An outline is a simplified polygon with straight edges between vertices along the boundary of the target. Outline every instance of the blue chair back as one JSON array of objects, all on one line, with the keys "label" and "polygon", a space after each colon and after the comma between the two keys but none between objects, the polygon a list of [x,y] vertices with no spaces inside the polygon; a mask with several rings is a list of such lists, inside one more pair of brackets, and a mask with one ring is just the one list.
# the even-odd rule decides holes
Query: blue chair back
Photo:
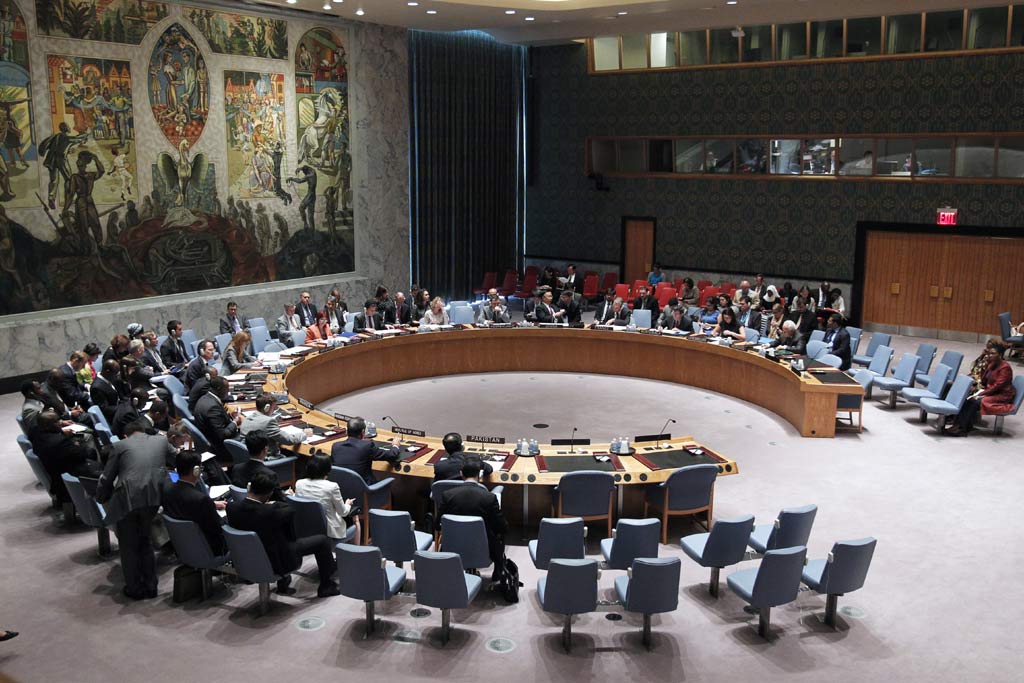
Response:
[{"label": "blue chair back", "polygon": [[188,566],[201,569],[214,569],[222,565],[226,558],[214,555],[205,536],[195,522],[173,518],[165,514],[163,520],[176,554],[181,562]]},{"label": "blue chair back", "polygon": [[870,386],[871,386],[878,375],[876,375],[867,368],[862,368],[853,373],[853,377],[862,387],[866,392]]},{"label": "blue chair back", "polygon": [[275,581],[279,578],[274,572],[272,566],[261,541],[255,532],[238,530],[228,525],[223,525],[223,531],[233,564],[240,578],[255,583],[270,583]]},{"label": "blue chair back", "polygon": [[538,569],[546,570],[553,559],[583,559],[585,555],[585,534],[584,519],[577,517],[572,518],[545,518],[541,519],[538,536],[535,565]]},{"label": "blue chair back", "polygon": [[564,474],[555,489],[561,500],[561,510],[563,515],[567,515],[584,517],[608,514],[610,497],[615,487],[613,475],[607,472],[585,470]]},{"label": "blue chair back", "polygon": [[247,489],[235,486],[236,485],[229,485],[228,500],[228,504],[232,504],[243,501],[247,496]]},{"label": "blue chair back", "polygon": [[62,479],[76,510],[77,514],[86,525],[92,528],[103,528],[105,524],[105,513],[102,507],[91,497],[87,495],[79,479],[68,473],[62,473]]},{"label": "blue chair back", "polygon": [[449,490],[466,484],[467,482],[460,480],[442,480],[431,483],[430,496],[431,500],[436,507],[440,506],[442,497],[445,492]]},{"label": "blue chair back", "polygon": [[714,487],[718,474],[718,466],[711,464],[701,464],[688,466],[676,469],[660,486],[668,488],[668,504],[670,510],[682,510],[695,509],[707,506],[711,503]]},{"label": "blue chair back", "polygon": [[554,559],[549,564],[542,604],[545,611],[566,615],[588,613],[596,610],[598,586],[598,563],[592,559]]},{"label": "blue chair back", "polygon": [[827,345],[822,339],[811,339],[806,346],[806,355],[808,358],[817,359],[827,351]]},{"label": "blue chair back", "polygon": [[937,397],[941,397],[946,384],[954,374],[952,368],[940,362],[932,370],[923,380],[919,374],[916,375],[918,381],[927,386],[928,390]]},{"label": "blue chair back", "polygon": [[32,448],[31,442],[25,434],[20,434],[16,436],[16,440],[23,453],[28,453]]},{"label": "blue chair back", "polygon": [[169,375],[165,377],[163,384],[164,388],[169,391],[172,395],[187,396],[187,393],[183,384],[178,378],[172,375]]},{"label": "blue chair back", "polygon": [[198,343],[199,339],[196,333],[192,329],[183,330],[180,338],[186,350],[186,353],[190,359],[194,359],[196,356],[196,346]]},{"label": "blue chair back", "polygon": [[[215,335],[214,339],[216,347],[221,357],[223,357],[230,345],[233,335],[229,333]],[[241,358],[238,359],[241,363]]]},{"label": "blue chair back", "polygon": [[110,432],[110,425],[99,406],[94,405],[89,407],[87,411],[94,426],[103,425]]},{"label": "blue chair back", "polygon": [[467,607],[470,599],[466,584],[462,562],[458,554],[450,552],[417,551],[414,558],[417,602],[438,609],[458,609]]},{"label": "blue chair back", "polygon": [[15,417],[17,423],[22,432],[26,436],[28,436],[28,431],[25,425],[24,419],[21,414],[17,414]]},{"label": "blue chair back", "polygon": [[279,341],[272,340],[265,345],[263,351],[269,353],[273,352],[276,353],[287,350],[288,347],[283,343]]},{"label": "blue chair back", "polygon": [[951,369],[951,376],[958,373],[963,360],[963,355],[961,352],[949,350],[949,351],[944,352],[940,360],[940,363],[945,365]]},{"label": "blue chair back", "polygon": [[808,340],[808,344],[814,341],[824,341],[825,332],[821,330],[813,330],[810,335]]},{"label": "blue chair back", "polygon": [[1001,337],[1004,342],[1008,342],[1012,335],[1012,329],[1011,316],[1010,312],[1002,312],[997,315],[999,323]]},{"label": "blue chair back", "polygon": [[235,439],[227,439],[223,441],[226,449],[232,457],[233,465],[236,466],[241,465],[249,461],[251,457],[244,443]]},{"label": "blue chair back", "polygon": [[957,375],[949,392],[945,400],[954,406],[958,409],[962,407],[967,397],[971,392],[974,382],[972,378],[966,375]]},{"label": "blue chair back", "polygon": [[343,499],[355,498],[358,504],[362,504],[363,498],[367,487],[365,482],[361,476],[351,469],[333,466],[328,478],[339,485]]},{"label": "blue chair back", "polygon": [[716,520],[711,530],[702,555],[702,565],[721,568],[739,563],[745,557],[747,542],[754,526],[754,515],[747,515],[742,517],[720,520]]},{"label": "blue chair back", "polygon": [[877,542],[874,538],[869,537],[857,540],[836,542],[831,551],[829,560],[826,564],[821,578],[819,592],[829,594],[846,594],[860,589],[864,584]]},{"label": "blue chair back", "polygon": [[168,337],[168,335],[164,334],[166,335],[160,335],[157,337],[157,341],[156,346],[159,351],[160,346],[161,347]]},{"label": "blue chair back", "polygon": [[370,535],[374,544],[379,547],[384,559],[397,563],[412,561],[417,550],[416,540],[410,513],[405,511],[396,511],[376,509],[369,511]]},{"label": "blue chair back", "polygon": [[632,565],[632,576],[629,581],[625,607],[626,611],[648,614],[670,612],[677,609],[678,602],[681,561],[677,556],[669,558],[637,558]]},{"label": "blue chair back", "polygon": [[189,342],[186,348],[190,360],[195,359],[198,354],[198,345],[201,340],[194,340]]},{"label": "blue chair back", "polygon": [[172,403],[179,417],[180,417],[192,422],[195,418],[188,405],[188,401],[186,397],[180,394],[172,393],[171,398]]},{"label": "blue chair back", "polygon": [[475,569],[487,567],[491,564],[485,524],[482,517],[445,514],[441,519],[442,549],[446,552],[453,552],[459,555],[464,568]]},{"label": "blue chair back", "polygon": [[797,546],[806,546],[817,511],[817,505],[811,504],[801,507],[784,509],[779,513],[778,522],[773,528],[766,546],[768,550],[780,548],[789,548]]},{"label": "blue chair back", "polygon": [[823,363],[837,369],[841,367],[843,361],[838,356],[828,353],[823,353],[815,358],[815,359],[822,363]]},{"label": "blue chair back", "polygon": [[257,354],[263,351],[267,344],[271,342],[271,338],[268,329],[265,325],[254,326],[249,329],[251,337],[252,353]]},{"label": "blue chair back", "polygon": [[298,330],[291,333],[292,337],[292,346],[301,346],[305,344],[306,336],[306,330]]},{"label": "blue chair back", "polygon": [[191,420],[186,418],[181,421],[184,425],[192,438],[194,449],[203,452],[208,452],[212,450],[211,445],[207,438]]},{"label": "blue chair back", "polygon": [[1014,415],[1018,413],[1024,399],[1024,375],[1017,375],[1013,380],[1013,386],[1015,391],[1015,395],[1012,408],[1010,412],[1005,414],[1004,417],[1007,415]]},{"label": "blue chair back", "polygon": [[54,488],[50,477],[38,456],[37,457],[31,449],[25,452],[25,456],[37,480],[47,492],[53,492]]},{"label": "blue chair back", "polygon": [[923,343],[918,346],[916,353],[918,359],[918,365],[915,372],[927,375],[930,371],[931,365],[937,353],[937,346],[927,343]]},{"label": "blue chair back", "polygon": [[288,495],[287,499],[295,511],[293,518],[295,534],[297,538],[319,535],[327,535],[327,526],[323,506],[316,500],[294,495]]},{"label": "blue chair back", "polygon": [[755,343],[759,340],[760,336],[760,332],[752,328],[747,327],[743,327],[742,331],[744,335],[744,339],[746,342]]},{"label": "blue chair back", "polygon": [[873,358],[876,352],[880,346],[889,346],[891,342],[891,335],[887,333],[875,332],[870,339],[866,355]]},{"label": "blue chair back", "polygon": [[879,345],[875,350],[868,368],[871,372],[879,376],[884,376],[887,372],[894,353],[892,348],[886,345]]},{"label": "blue chair back", "polygon": [[366,601],[385,600],[391,598],[381,550],[373,546],[362,546],[340,543],[336,547],[336,554],[338,565],[339,586],[341,594],[351,598]]},{"label": "blue chair back", "polygon": [[861,328],[851,326],[847,326],[846,329],[850,336],[851,355],[857,355],[863,332]]},{"label": "blue chair back", "polygon": [[909,353],[904,353],[893,373],[894,378],[909,385],[913,383],[914,374],[920,366],[920,359],[916,354]]},{"label": "blue chair back", "polygon": [[651,322],[652,312],[648,309],[636,309],[632,311],[632,324],[640,328],[651,328]]},{"label": "blue chair back", "polygon": [[100,423],[94,425],[93,429],[96,436],[102,445],[108,446],[119,441],[119,438],[115,436],[107,425]]},{"label": "blue chair back", "polygon": [[450,323],[454,325],[459,324],[473,324],[474,320],[474,316],[473,309],[468,305],[453,306],[450,311],[449,315],[450,319]]},{"label": "blue chair back", "polygon": [[283,486],[295,481],[295,468],[296,456],[286,456],[267,460],[265,464],[272,471],[276,474],[279,481]]},{"label": "blue chair back", "polygon": [[250,327],[250,329],[258,327],[262,327],[267,328],[267,323],[263,317],[254,317],[248,319],[248,323]]},{"label": "blue chair back", "polygon": [[758,608],[779,606],[791,602],[797,597],[806,555],[806,547],[801,545],[766,552],[757,570],[750,605]]},{"label": "blue chair back", "polygon": [[615,534],[610,555],[608,561],[608,567],[614,569],[628,569],[636,558],[652,558],[658,556],[661,533],[661,519],[650,519],[619,519],[615,528]]}]

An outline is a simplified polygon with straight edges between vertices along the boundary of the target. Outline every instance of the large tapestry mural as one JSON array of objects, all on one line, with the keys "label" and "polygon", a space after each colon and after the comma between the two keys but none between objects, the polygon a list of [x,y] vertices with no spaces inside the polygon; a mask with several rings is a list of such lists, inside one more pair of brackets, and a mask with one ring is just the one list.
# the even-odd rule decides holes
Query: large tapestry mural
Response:
[{"label": "large tapestry mural", "polygon": [[[91,57],[65,54],[66,44],[33,34],[14,0],[0,2],[0,315],[351,271],[354,264],[347,60],[344,41],[323,28],[302,33],[295,60],[266,71],[233,70],[231,57],[205,53],[194,37],[207,36],[215,52],[287,59],[287,24],[277,19],[241,16],[132,0],[63,0],[47,5],[48,17],[40,16],[40,32],[57,37],[83,37],[109,44],[111,50],[87,50]],[[182,20],[165,24],[144,67],[133,72],[116,42],[134,43],[168,11]],[[201,140],[210,120],[211,94],[224,100],[223,139]],[[29,40],[42,42],[46,80],[33,83],[28,65]],[[93,32],[73,35],[55,22],[88,15]],[[298,108],[286,111],[286,90],[295,92]],[[297,132],[296,143],[288,144],[288,127]],[[107,31],[108,18],[125,30]]]},{"label": "large tapestry mural", "polygon": [[49,36],[138,45],[152,25],[168,16],[168,7],[166,3],[144,0],[35,0],[38,32]]}]

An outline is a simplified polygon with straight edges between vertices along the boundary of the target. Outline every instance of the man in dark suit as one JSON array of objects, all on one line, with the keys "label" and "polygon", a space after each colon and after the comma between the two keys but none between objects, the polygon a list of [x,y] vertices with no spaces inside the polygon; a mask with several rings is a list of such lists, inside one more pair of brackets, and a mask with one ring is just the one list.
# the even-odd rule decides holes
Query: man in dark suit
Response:
[{"label": "man in dark suit", "polygon": [[583,276],[577,272],[576,266],[573,264],[569,264],[566,269],[567,275],[564,283],[563,288],[572,292],[582,294],[584,286]]},{"label": "man in dark suit", "polygon": [[831,290],[831,286],[829,282],[823,281],[820,285],[818,290],[812,294],[812,298],[815,302],[816,308],[828,307],[829,297]]},{"label": "man in dark suit", "polygon": [[177,454],[175,468],[178,475],[178,482],[165,486],[161,498],[164,514],[176,519],[194,522],[202,532],[214,555],[224,555],[227,550],[221,527],[221,519],[217,511],[227,508],[225,501],[213,501],[207,493],[196,486],[202,472],[201,459],[200,454],[195,451],[182,451]]},{"label": "man in dark suit", "polygon": [[382,316],[377,310],[377,301],[373,299],[365,301],[364,312],[355,314],[353,326],[353,331],[358,332],[365,331],[380,330],[385,329],[385,324]]},{"label": "man in dark suit", "polygon": [[799,332],[806,340],[810,335],[817,327],[817,319],[814,313],[808,309],[805,300],[797,298],[797,310],[790,313],[788,317],[796,323]]},{"label": "man in dark suit", "polygon": [[193,383],[192,387],[188,390],[188,394],[187,398],[189,410],[194,413],[198,400],[209,391],[210,381],[219,374],[215,366],[208,366],[208,374],[201,377]]},{"label": "man in dark suit", "polygon": [[[128,425],[140,419],[149,400],[148,392],[140,387],[132,390],[128,400],[119,402],[115,410],[113,420],[108,422],[112,433],[119,438],[125,438],[125,430]],[[153,428],[150,423],[149,428]]]},{"label": "man in dark suit", "polygon": [[481,305],[478,320],[482,324],[507,324],[511,322],[510,316],[506,307],[502,302],[499,295],[496,293],[488,296],[488,300],[486,304]]},{"label": "man in dark suit", "polygon": [[608,288],[605,293],[604,299],[597,307],[595,313],[594,322],[599,324],[608,319],[613,307],[615,299],[615,292],[614,288]]},{"label": "man in dark suit", "polygon": [[383,320],[385,324],[398,325],[407,325],[411,323],[412,317],[411,307],[406,302],[406,298],[403,292],[397,292],[394,298],[394,305],[388,308],[385,312]]},{"label": "man in dark suit", "polygon": [[236,529],[255,532],[260,538],[274,572],[282,577],[277,583],[277,592],[283,594],[292,594],[290,573],[301,568],[303,556],[315,554],[320,581],[317,593],[318,597],[327,597],[341,594],[332,578],[336,570],[336,564],[330,540],[325,534],[296,538],[294,524],[294,509],[286,502],[272,501],[271,498],[277,485],[277,477],[272,473],[259,472],[251,481],[246,499],[227,507],[228,523]]},{"label": "man in dark suit", "polygon": [[119,361],[112,359],[103,362],[101,370],[93,381],[90,392],[93,405],[98,406],[109,423],[113,420],[117,406],[126,396],[125,387],[120,377],[121,373]]},{"label": "man in dark suit", "polygon": [[627,326],[630,319],[630,311],[621,298],[615,298],[612,305],[611,309],[603,312],[601,317],[596,319],[592,325],[602,325]]},{"label": "man in dark suit", "polygon": [[180,321],[176,320],[172,320],[167,323],[167,329],[168,335],[164,342],[160,347],[160,354],[162,362],[166,367],[171,368],[184,366],[188,361],[188,356],[184,343],[181,339],[182,329],[182,325]]},{"label": "man in dark suit", "polygon": [[325,308],[322,313],[326,325],[332,335],[340,334],[344,331],[345,325],[345,316],[343,311],[339,308],[337,298],[330,296],[326,299]]},{"label": "man in dark suit", "polygon": [[317,309],[316,304],[312,303],[309,291],[303,291],[300,296],[300,300],[296,307],[296,312],[300,320],[301,326],[305,328],[315,324],[317,319]]},{"label": "man in dark suit", "polygon": [[395,465],[401,462],[401,458],[399,450],[400,442],[397,438],[392,441],[392,447],[388,449],[382,448],[372,441],[363,439],[366,427],[365,420],[359,416],[348,421],[347,426],[347,439],[336,443],[332,448],[331,455],[334,466],[349,468],[359,474],[367,484],[373,484],[376,480],[372,470],[372,462],[378,460],[383,460]]},{"label": "man in dark suit", "polygon": [[245,317],[238,314],[238,308],[237,303],[233,301],[229,301],[226,308],[226,313],[225,317],[220,319],[219,324],[219,334],[230,334],[234,335],[238,332],[249,329],[249,325],[248,321]]},{"label": "man in dark suit", "polygon": [[64,472],[77,476],[98,477],[101,471],[94,451],[86,445],[82,439],[66,434],[62,431],[60,418],[53,410],[44,410],[38,417],[32,439],[33,452],[38,456],[51,481],[50,494],[55,496],[59,502],[63,503],[71,500],[61,477]]},{"label": "man in dark suit", "polygon": [[796,355],[804,355],[806,352],[806,339],[800,334],[794,321],[790,320],[785,320],[782,325],[782,329],[779,337],[773,340],[770,345],[773,348],[784,347]]},{"label": "man in dark suit", "polygon": [[215,346],[213,341],[205,339],[200,341],[197,347],[197,356],[188,364],[183,383],[187,391],[190,390],[195,382],[204,377],[209,378],[209,365],[213,358],[215,353]]},{"label": "man in dark suit", "polygon": [[200,430],[210,443],[212,451],[216,454],[218,460],[229,464],[233,461],[224,444],[224,440],[233,438],[238,434],[242,416],[235,410],[233,414],[229,414],[224,404],[228,397],[228,382],[223,378],[218,376],[210,380],[210,390],[200,398],[196,405],[194,413],[196,427]]},{"label": "man in dark suit", "polygon": [[466,484],[448,490],[442,496],[439,512],[442,518],[442,534],[444,533],[443,516],[447,514],[473,516],[477,516],[483,519],[487,535],[489,555],[494,566],[492,581],[499,580],[503,572],[504,545],[503,536],[507,529],[507,523],[502,514],[497,497],[478,482],[482,464],[478,458],[467,458],[462,467],[462,475]]},{"label": "man in dark suit", "polygon": [[534,314],[538,323],[554,323],[559,322],[563,314],[553,305],[553,296],[552,291],[548,290],[543,292],[541,300],[535,307]]},{"label": "man in dark suit", "polygon": [[737,321],[741,327],[748,327],[760,331],[762,319],[761,313],[756,310],[753,306],[752,298],[748,296],[744,296],[739,299],[739,313],[737,317]]},{"label": "man in dark suit", "polygon": [[650,295],[648,288],[645,286],[640,286],[639,295],[633,302],[633,310],[651,310],[651,321],[657,321],[660,312],[660,308],[656,299]]},{"label": "man in dark suit", "polygon": [[[463,441],[460,434],[453,432],[445,435],[442,442],[447,455],[434,465],[434,481],[462,479],[462,467],[466,460],[475,456],[466,453],[463,449]],[[488,476],[494,471],[490,463],[480,462],[485,476]]]},{"label": "man in dark suit", "polygon": [[142,364],[150,369],[153,374],[165,374],[170,371],[170,367],[163,362],[157,343],[157,336],[154,331],[150,330],[142,334],[141,339],[144,344],[144,350],[140,360]]},{"label": "man in dark suit", "polygon": [[556,315],[559,322],[564,322],[571,325],[581,323],[582,310],[580,304],[577,303],[571,290],[566,289],[561,294]]},{"label": "man in dark suit", "polygon": [[685,332],[692,332],[693,328],[693,321],[689,317],[682,306],[677,305],[671,309],[672,318],[661,328],[665,330],[677,330]]},{"label": "man in dark suit", "polygon": [[[231,468],[231,483],[235,486],[245,489],[258,473],[268,473],[275,476],[277,475],[264,464],[268,453],[269,440],[261,434],[254,433],[246,436],[244,442],[250,457],[249,461]],[[286,500],[286,492],[278,486],[270,498],[281,501]]]},{"label": "man in dark suit", "polygon": [[842,362],[840,369],[844,371],[848,370],[851,366],[852,358],[850,336],[843,323],[843,318],[839,313],[834,313],[829,316],[824,341],[831,348],[828,352],[840,358]]},{"label": "man in dark suit", "polygon": [[58,368],[54,368],[48,374],[46,380],[41,386],[41,390],[40,399],[43,403],[45,407],[52,409],[63,419],[67,419],[76,417],[75,412],[84,413],[83,409],[77,407],[73,404],[69,405],[65,403],[60,393],[63,380],[63,374]]},{"label": "man in dark suit", "polygon": [[85,365],[88,359],[80,350],[71,353],[68,361],[56,368],[60,374],[60,382],[58,388],[58,393],[65,404],[72,406],[77,404],[87,409],[91,404],[88,393],[78,381],[77,374]]}]

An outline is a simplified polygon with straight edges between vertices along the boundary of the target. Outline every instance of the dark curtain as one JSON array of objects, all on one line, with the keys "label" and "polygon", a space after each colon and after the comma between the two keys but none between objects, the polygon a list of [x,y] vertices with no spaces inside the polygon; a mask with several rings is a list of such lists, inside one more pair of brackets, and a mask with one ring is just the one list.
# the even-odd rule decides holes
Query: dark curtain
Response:
[{"label": "dark curtain", "polygon": [[434,294],[456,298],[466,297],[481,281],[485,271],[499,271],[498,286],[505,270],[519,267],[524,223],[524,101],[526,48],[502,44],[480,32],[444,33],[409,31],[411,114],[411,160],[410,167],[412,279]]}]

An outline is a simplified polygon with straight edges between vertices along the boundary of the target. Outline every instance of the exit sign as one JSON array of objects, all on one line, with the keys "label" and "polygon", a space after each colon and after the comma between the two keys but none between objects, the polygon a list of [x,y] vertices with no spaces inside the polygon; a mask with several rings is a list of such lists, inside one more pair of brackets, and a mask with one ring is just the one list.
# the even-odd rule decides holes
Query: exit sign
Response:
[{"label": "exit sign", "polygon": [[950,207],[937,208],[936,217],[936,224],[942,226],[955,226],[958,222],[958,209]]}]

